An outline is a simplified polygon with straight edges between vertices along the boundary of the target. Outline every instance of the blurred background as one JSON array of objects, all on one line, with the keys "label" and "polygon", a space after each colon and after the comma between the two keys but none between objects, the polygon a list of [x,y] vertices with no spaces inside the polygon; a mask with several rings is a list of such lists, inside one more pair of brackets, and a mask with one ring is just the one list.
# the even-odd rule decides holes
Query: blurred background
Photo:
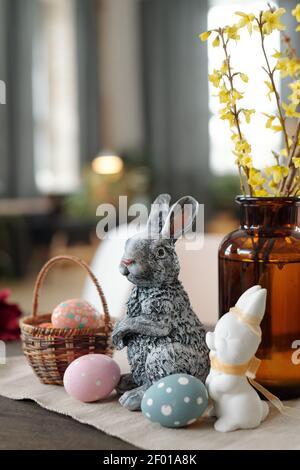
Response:
[{"label": "blurred background", "polygon": [[[234,11],[254,11],[268,7],[265,1],[197,0],[0,0],[0,77],[2,94],[0,108],[0,288],[12,288],[12,298],[19,302],[23,310],[29,312],[33,283],[39,269],[49,257],[62,253],[75,254],[91,262],[100,242],[94,234],[97,222],[96,209],[100,203],[111,203],[117,207],[119,195],[128,195],[129,203],[143,202],[149,205],[152,198],[160,192],[169,192],[174,199],[190,193],[205,205],[205,230],[220,237],[238,225],[234,196],[240,192],[227,125],[218,119],[218,102],[207,82],[208,71],[219,67],[222,51],[198,40],[199,32],[234,21]],[[244,33],[234,53],[239,69],[251,76],[247,92],[249,106],[272,113],[273,103],[267,100],[261,86],[263,75],[258,40]],[[264,118],[258,113],[246,132],[252,144],[255,162],[261,167],[270,160],[270,149],[280,148],[280,138],[264,129]],[[65,268],[49,279],[48,307],[81,289],[84,275],[71,268]],[[272,49],[280,49],[280,36],[274,32],[267,45]],[[293,0],[281,0],[280,5],[290,11],[298,2]],[[290,25],[289,31],[295,41],[294,26]]]}]

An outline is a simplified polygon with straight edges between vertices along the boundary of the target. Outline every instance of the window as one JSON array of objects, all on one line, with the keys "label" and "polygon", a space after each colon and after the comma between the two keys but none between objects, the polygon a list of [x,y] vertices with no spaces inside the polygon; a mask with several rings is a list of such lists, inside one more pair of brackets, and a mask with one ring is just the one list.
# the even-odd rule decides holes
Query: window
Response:
[{"label": "window", "polygon": [[[254,165],[259,168],[273,162],[271,150],[279,150],[281,139],[280,133],[275,133],[265,128],[266,118],[262,113],[275,113],[275,105],[274,100],[270,101],[266,96],[267,90],[264,82],[267,78],[266,73],[261,69],[264,63],[260,45],[260,39],[258,34],[254,32],[251,37],[245,27],[240,32],[241,39],[234,48],[232,55],[232,63],[234,68],[245,73],[249,76],[249,82],[244,86],[245,96],[243,102],[246,107],[255,109],[256,113],[252,118],[250,124],[243,125],[243,132],[252,146],[252,153]],[[216,89],[209,83],[209,102],[210,114],[209,127],[210,149],[210,166],[213,173],[218,174],[230,173],[236,171],[228,123],[219,119],[220,104],[216,94]],[[252,1],[244,2],[219,0],[211,2],[211,6],[208,13],[208,30],[238,21],[238,17],[234,14],[236,11],[257,12],[266,8],[266,1]],[[214,68],[219,68],[223,60],[222,47],[212,47],[211,41],[208,41],[208,66],[210,74]],[[271,52],[275,49],[280,50],[280,32],[274,32],[266,41],[266,46]],[[242,85],[237,88],[242,91]]]},{"label": "window", "polygon": [[33,50],[33,97],[34,131],[35,177],[38,189],[43,193],[66,193],[75,190],[79,183],[79,150],[76,69],[75,12],[74,7],[75,2],[70,0],[39,0],[39,13]]}]

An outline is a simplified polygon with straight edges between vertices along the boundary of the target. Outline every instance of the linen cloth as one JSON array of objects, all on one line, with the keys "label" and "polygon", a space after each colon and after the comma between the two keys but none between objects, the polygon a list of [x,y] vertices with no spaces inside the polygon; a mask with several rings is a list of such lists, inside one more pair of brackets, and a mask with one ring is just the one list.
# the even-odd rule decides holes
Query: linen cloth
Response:
[{"label": "linen cloth", "polygon": [[[48,410],[67,415],[80,422],[85,423],[143,449],[156,450],[172,450],[251,449],[300,449],[300,420],[291,418],[281,415],[271,407],[269,416],[258,429],[251,430],[241,430],[223,434],[215,431],[213,427],[213,418],[204,417],[189,427],[180,429],[167,429],[149,421],[139,412],[130,412],[120,406],[115,395],[97,403],[85,404],[77,401],[68,396],[63,387],[41,384],[23,356],[8,358],[6,365],[0,365],[0,395],[16,400],[31,399]],[[291,406],[296,406],[300,411],[300,399],[287,402]],[[125,365],[125,357],[121,360]]]}]

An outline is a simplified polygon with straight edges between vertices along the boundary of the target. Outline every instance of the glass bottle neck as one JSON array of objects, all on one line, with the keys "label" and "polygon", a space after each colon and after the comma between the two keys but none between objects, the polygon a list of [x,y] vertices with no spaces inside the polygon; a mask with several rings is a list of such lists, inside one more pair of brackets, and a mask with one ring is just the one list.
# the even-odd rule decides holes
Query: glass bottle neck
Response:
[{"label": "glass bottle neck", "polygon": [[242,229],[249,230],[254,230],[266,232],[285,232],[289,230],[295,230],[299,225],[299,210],[298,201],[288,200],[283,200],[279,197],[277,202],[275,197],[266,201],[249,198],[248,202],[245,197],[244,201],[238,200],[240,204],[240,224]]}]

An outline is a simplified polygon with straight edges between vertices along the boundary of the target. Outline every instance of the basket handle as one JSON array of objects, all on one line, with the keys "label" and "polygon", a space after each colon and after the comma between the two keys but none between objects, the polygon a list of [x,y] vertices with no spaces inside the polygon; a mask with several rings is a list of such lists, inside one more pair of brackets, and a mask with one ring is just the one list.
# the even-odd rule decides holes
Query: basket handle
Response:
[{"label": "basket handle", "polygon": [[56,262],[65,260],[72,261],[80,266],[85,269],[95,286],[97,290],[102,304],[104,315],[104,319],[105,327],[109,327],[110,321],[110,317],[108,308],[105,296],[102,290],[96,277],[90,269],[86,262],[79,258],[74,256],[65,255],[61,255],[52,258],[46,263],[38,274],[34,289],[33,298],[33,307],[32,311],[33,313],[33,317],[36,318],[38,310],[40,289],[42,286],[46,275],[49,270]]}]

